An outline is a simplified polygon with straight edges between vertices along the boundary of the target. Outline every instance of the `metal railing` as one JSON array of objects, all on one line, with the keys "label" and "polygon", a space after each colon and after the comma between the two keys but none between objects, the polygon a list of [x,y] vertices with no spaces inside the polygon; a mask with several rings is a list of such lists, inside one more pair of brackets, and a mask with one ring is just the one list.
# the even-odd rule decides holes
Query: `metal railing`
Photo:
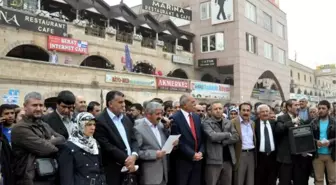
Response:
[{"label": "metal railing", "polygon": [[121,42],[132,44],[133,42],[133,34],[117,30],[116,39],[116,41]]},{"label": "metal railing", "polygon": [[88,25],[85,29],[85,34],[88,35],[94,36],[98,37],[105,38],[105,29],[107,28],[95,25]]},{"label": "metal railing", "polygon": [[155,49],[156,48],[155,43],[156,45],[155,41],[156,40],[152,38],[148,38],[144,37],[141,43],[142,48],[143,47],[152,48],[150,49]]},{"label": "metal railing", "polygon": [[164,45],[163,50],[164,52],[175,53],[175,45],[170,43],[165,42]]}]

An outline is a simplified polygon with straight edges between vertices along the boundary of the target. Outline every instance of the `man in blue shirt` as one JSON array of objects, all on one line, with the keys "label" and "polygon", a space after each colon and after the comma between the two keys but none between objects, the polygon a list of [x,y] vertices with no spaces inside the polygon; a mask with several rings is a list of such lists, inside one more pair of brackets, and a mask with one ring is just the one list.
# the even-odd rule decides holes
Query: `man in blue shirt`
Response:
[{"label": "man in blue shirt", "polygon": [[327,171],[328,177],[327,181],[329,185],[336,185],[336,173],[335,150],[335,143],[336,127],[335,120],[329,116],[329,111],[331,107],[330,103],[325,100],[321,100],[318,105],[319,117],[312,121],[312,126],[315,139],[318,147],[315,155],[315,159],[313,160],[313,164],[315,175],[315,185],[324,185],[324,178],[325,170]]},{"label": "man in blue shirt", "polygon": [[9,143],[11,143],[11,132],[12,126],[15,120],[15,110],[13,106],[9,104],[2,104],[0,107],[0,118],[1,126],[2,133],[1,134],[5,136]]}]

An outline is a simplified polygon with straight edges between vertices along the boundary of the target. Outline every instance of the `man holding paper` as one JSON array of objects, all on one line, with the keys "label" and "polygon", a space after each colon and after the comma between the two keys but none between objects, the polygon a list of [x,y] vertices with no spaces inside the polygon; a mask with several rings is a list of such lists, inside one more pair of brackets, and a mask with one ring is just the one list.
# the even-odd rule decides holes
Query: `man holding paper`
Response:
[{"label": "man holding paper", "polygon": [[[143,185],[166,185],[168,181],[168,169],[166,152],[162,149],[164,145],[167,140],[168,132],[160,122],[162,118],[163,112],[163,106],[156,102],[151,102],[146,105],[145,112],[145,118],[134,127],[134,131],[136,139],[139,145],[139,153],[141,182],[139,182]],[[177,145],[178,141],[177,139],[172,145]]]},{"label": "man holding paper", "polygon": [[204,151],[203,136],[202,138],[201,120],[198,115],[194,113],[195,111],[196,102],[195,98],[190,95],[181,95],[180,102],[181,110],[177,111],[171,118],[173,119],[173,123],[171,127],[171,135],[182,135],[179,139],[179,144],[177,150],[175,163],[176,163],[175,171],[176,175],[176,181],[175,185],[200,185],[201,183],[202,162]]}]

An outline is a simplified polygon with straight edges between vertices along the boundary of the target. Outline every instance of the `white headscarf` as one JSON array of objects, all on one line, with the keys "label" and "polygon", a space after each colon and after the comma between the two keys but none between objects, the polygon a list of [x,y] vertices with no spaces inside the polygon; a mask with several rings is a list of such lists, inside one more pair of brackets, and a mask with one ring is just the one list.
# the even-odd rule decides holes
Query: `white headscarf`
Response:
[{"label": "white headscarf", "polygon": [[94,155],[98,155],[99,153],[98,146],[96,140],[91,136],[89,137],[84,135],[84,132],[86,124],[90,121],[95,120],[95,117],[90,113],[86,112],[82,112],[77,115],[75,120],[74,127],[72,131],[72,133],[69,138],[68,141],[70,141],[85,151]]}]

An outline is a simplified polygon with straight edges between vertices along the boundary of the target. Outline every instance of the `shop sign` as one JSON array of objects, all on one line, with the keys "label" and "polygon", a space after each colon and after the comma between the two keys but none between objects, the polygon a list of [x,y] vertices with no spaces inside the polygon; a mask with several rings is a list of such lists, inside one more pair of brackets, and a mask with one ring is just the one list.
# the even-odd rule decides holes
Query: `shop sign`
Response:
[{"label": "shop sign", "polygon": [[48,50],[55,50],[60,52],[64,52],[80,54],[88,54],[88,42],[84,41],[67,38],[63,37],[53,36],[48,36],[48,42],[47,44]]},{"label": "shop sign", "polygon": [[20,28],[31,31],[44,33],[52,35],[65,36],[67,35],[67,24],[64,22],[58,21],[28,13],[24,13],[20,11],[16,11],[0,7],[0,24],[4,25],[9,26]]},{"label": "shop sign", "polygon": [[157,77],[156,80],[157,84],[157,88],[163,90],[180,91],[184,91],[184,92],[189,90],[189,81],[187,80],[180,80],[167,78],[163,78]]},{"label": "shop sign", "polygon": [[229,100],[230,98],[230,85],[213,83],[197,81],[191,81],[190,88],[191,86],[191,92],[192,96],[196,98],[213,99],[222,99]]},{"label": "shop sign", "polygon": [[153,77],[144,76],[128,74],[116,73],[109,73],[107,74],[106,75],[106,82],[109,83],[122,84],[136,86],[140,86],[151,87],[155,88],[156,86],[155,78]]},{"label": "shop sign", "polygon": [[175,63],[190,65],[193,65],[193,62],[192,57],[181,56],[177,55],[172,55],[172,62]]},{"label": "shop sign", "polygon": [[216,67],[217,65],[217,59],[215,58],[211,58],[213,59],[202,59],[198,60],[198,67]]},{"label": "shop sign", "polygon": [[160,14],[168,15],[169,16],[190,21],[192,20],[192,11],[187,9],[183,8],[173,5],[166,3],[153,0],[143,0],[142,3],[142,9]]}]

